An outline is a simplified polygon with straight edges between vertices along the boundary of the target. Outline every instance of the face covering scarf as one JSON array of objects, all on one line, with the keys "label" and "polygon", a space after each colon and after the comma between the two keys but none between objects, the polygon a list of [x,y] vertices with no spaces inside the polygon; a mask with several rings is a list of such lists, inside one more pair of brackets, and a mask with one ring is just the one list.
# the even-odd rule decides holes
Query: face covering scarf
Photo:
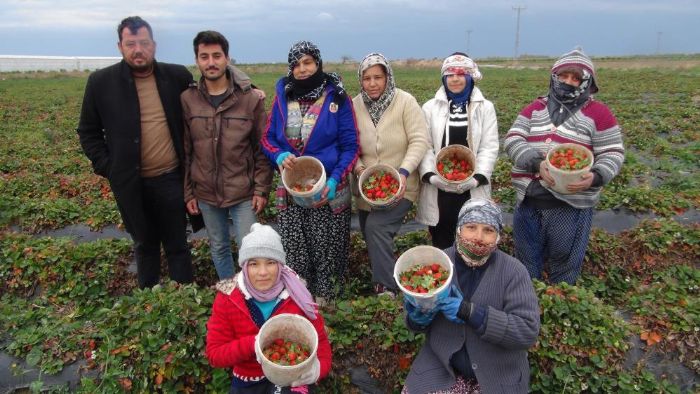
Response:
[{"label": "face covering scarf", "polygon": [[494,243],[490,244],[469,240],[463,237],[457,231],[456,238],[456,247],[457,251],[468,267],[479,267],[486,263],[489,257],[495,250],[500,239],[500,234]]}]

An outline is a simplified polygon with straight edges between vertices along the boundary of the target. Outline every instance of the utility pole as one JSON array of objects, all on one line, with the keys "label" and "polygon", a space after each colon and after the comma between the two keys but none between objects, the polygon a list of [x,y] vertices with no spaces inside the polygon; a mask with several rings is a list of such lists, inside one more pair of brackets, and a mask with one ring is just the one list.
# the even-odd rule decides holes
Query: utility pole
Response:
[{"label": "utility pole", "polygon": [[514,6],[512,7],[517,13],[516,32],[515,41],[514,58],[514,62],[516,62],[519,56],[518,52],[519,48],[519,39],[520,21],[520,17],[521,11],[526,9],[526,7],[522,6]]},{"label": "utility pole", "polygon": [[472,30],[470,29],[466,31],[467,33],[467,38],[466,53],[471,56],[470,49],[470,37]]},{"label": "utility pole", "polygon": [[663,32],[659,31],[657,33],[657,40],[656,51],[656,55],[660,55],[661,41],[661,37]]}]

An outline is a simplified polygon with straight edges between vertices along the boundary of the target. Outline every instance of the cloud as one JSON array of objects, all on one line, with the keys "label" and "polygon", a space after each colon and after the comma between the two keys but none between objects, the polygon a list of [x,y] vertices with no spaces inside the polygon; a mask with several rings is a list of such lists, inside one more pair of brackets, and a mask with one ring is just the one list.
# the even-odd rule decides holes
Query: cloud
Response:
[{"label": "cloud", "polygon": [[321,21],[332,21],[336,18],[333,15],[327,12],[321,12],[317,15],[317,19]]}]

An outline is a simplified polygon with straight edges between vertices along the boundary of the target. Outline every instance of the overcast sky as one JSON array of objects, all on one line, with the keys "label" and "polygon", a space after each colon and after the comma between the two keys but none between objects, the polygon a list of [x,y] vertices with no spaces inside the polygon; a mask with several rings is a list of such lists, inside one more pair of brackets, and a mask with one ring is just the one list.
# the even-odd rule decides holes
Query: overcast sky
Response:
[{"label": "overcast sky", "polygon": [[516,6],[525,7],[520,16],[520,54],[559,55],[580,44],[590,56],[623,55],[666,53],[700,53],[700,0],[596,0],[574,1],[548,0],[534,1],[474,0],[456,1],[434,0],[283,0],[186,0],[94,1],[82,0],[0,0],[0,55],[111,56],[118,56],[116,26],[124,16],[139,15],[151,24],[158,47],[156,58],[162,61],[194,64],[191,39],[200,30],[219,30],[231,42],[231,57],[240,63],[285,62],[290,44],[302,39],[311,40],[319,46],[324,60],[335,61],[346,55],[357,61],[369,52],[378,51],[393,59],[444,57],[457,50],[466,51],[475,58],[497,56],[510,57],[514,54],[516,30]]}]

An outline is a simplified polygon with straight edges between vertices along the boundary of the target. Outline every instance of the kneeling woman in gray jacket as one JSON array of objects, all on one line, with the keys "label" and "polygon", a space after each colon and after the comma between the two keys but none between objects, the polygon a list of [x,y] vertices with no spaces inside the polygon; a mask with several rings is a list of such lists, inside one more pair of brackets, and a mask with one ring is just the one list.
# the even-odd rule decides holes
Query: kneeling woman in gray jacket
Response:
[{"label": "kneeling woman in gray jacket", "polygon": [[445,250],[455,266],[450,294],[438,302],[434,309],[425,311],[418,308],[410,296],[405,297],[406,321],[409,328],[427,334],[426,341],[412,365],[402,394],[449,393],[527,393],[529,384],[528,348],[535,344],[540,328],[538,301],[527,270],[518,260],[497,249],[502,227],[501,211],[493,201],[482,199],[471,199],[465,203],[459,212],[455,245]]}]

